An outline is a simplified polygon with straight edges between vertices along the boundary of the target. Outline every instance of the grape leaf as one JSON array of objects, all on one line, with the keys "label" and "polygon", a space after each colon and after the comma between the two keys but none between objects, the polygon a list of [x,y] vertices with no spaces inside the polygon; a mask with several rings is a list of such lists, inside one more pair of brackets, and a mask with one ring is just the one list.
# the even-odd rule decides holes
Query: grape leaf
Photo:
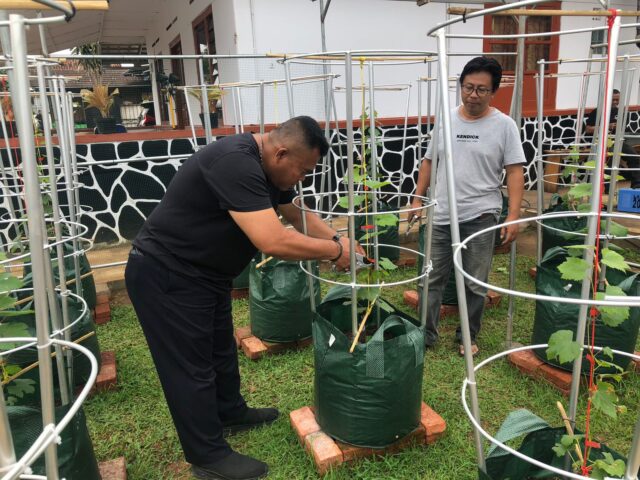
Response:
[{"label": "grape leaf", "polygon": [[[0,323],[0,338],[15,337],[29,337],[30,333],[27,325],[23,323]],[[0,344],[0,351],[3,351],[12,349],[21,344],[17,344],[4,342]]]},{"label": "grape leaf", "polygon": [[570,245],[565,247],[566,248],[569,255],[573,257],[579,257],[583,255],[583,250],[594,250],[595,248],[594,246],[586,245]]},{"label": "grape leaf", "polygon": [[[629,316],[630,312],[629,307],[623,306],[598,306],[602,322],[608,326],[614,327],[619,325],[625,321]],[[625,296],[624,291],[619,287],[611,285],[606,286],[606,295],[615,296]],[[604,300],[605,293],[599,291],[596,295],[596,300]]]},{"label": "grape leaf", "polygon": [[572,361],[579,357],[581,353],[581,348],[577,341],[573,341],[573,332],[569,330],[559,330],[552,334],[548,342],[548,347],[546,351],[547,357],[549,359],[557,359],[561,363],[567,363]]},{"label": "grape leaf", "polygon": [[363,183],[366,186],[371,189],[378,189],[384,186],[391,185],[391,181],[375,181],[366,179]]},{"label": "grape leaf", "polygon": [[360,237],[359,241],[361,242],[365,242],[365,241],[373,238],[382,234],[384,232],[382,231],[368,231],[366,234],[361,237]]},{"label": "grape leaf", "polygon": [[399,219],[398,218],[395,214],[383,214],[385,215],[380,215],[376,217],[376,222],[375,220],[376,225],[381,226],[393,226],[397,225]]},{"label": "grape leaf", "polygon": [[[354,207],[360,206],[364,201],[366,197],[366,195],[354,195],[353,199],[353,203]],[[349,206],[348,197],[349,196],[339,197],[338,205],[343,208],[348,209]]]},{"label": "grape leaf", "polygon": [[359,288],[357,292],[357,298],[360,300],[375,301],[380,291],[380,287],[376,287],[372,288]]},{"label": "grape leaf", "polygon": [[592,396],[592,403],[595,409],[599,410],[606,415],[613,418],[617,418],[616,403],[618,399],[615,393],[613,385],[606,382],[599,382],[597,388],[597,389]]},{"label": "grape leaf", "polygon": [[601,262],[611,268],[618,270],[625,271],[630,269],[623,256],[616,252],[608,248],[603,248],[602,253]]},{"label": "grape leaf", "polygon": [[577,211],[581,213],[591,212],[591,205],[587,203],[582,203],[577,206]]},{"label": "grape leaf", "polygon": [[11,308],[15,305],[16,301],[16,299],[10,296],[6,295],[0,295],[0,312],[3,312]]},{"label": "grape leaf", "polygon": [[379,307],[383,310],[389,313],[393,313],[394,312],[394,308],[389,304],[385,301],[381,299],[379,299],[378,304]]},{"label": "grape leaf", "polygon": [[[609,230],[609,234],[615,237],[624,237],[628,235],[628,229],[625,227],[619,224],[614,221],[610,221]],[[606,228],[606,220],[601,220],[601,230],[604,232]]]},{"label": "grape leaf", "polygon": [[8,292],[22,287],[22,281],[8,272],[2,272],[0,275],[0,292]]},{"label": "grape leaf", "polygon": [[392,261],[385,257],[380,257],[382,258],[379,258],[378,264],[381,269],[388,270],[394,270],[398,268]]},{"label": "grape leaf", "polygon": [[26,394],[35,393],[35,387],[36,382],[31,379],[15,379],[6,386],[7,393],[17,399],[22,397]]},{"label": "grape leaf", "polygon": [[558,266],[558,269],[561,273],[561,278],[567,280],[573,280],[580,281],[584,279],[588,269],[590,268],[590,264],[581,258],[569,257],[563,263]]},{"label": "grape leaf", "polygon": [[604,355],[611,359],[613,359],[613,352],[611,348],[607,346],[603,348],[602,353]]},{"label": "grape leaf", "polygon": [[592,190],[592,185],[589,183],[580,183],[573,186],[567,193],[570,197],[577,198],[587,197],[591,196]]},{"label": "grape leaf", "polygon": [[609,477],[622,477],[625,473],[626,469],[626,465],[624,461],[620,459],[614,460],[612,454],[607,452],[601,452],[604,458],[596,460],[593,465],[592,478],[600,478],[595,476],[602,474],[602,479]]}]

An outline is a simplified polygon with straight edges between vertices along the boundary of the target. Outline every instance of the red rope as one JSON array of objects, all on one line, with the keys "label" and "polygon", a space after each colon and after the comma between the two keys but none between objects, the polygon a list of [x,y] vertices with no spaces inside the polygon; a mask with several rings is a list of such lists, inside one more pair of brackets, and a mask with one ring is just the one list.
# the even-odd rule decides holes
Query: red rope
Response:
[{"label": "red rope", "polygon": [[[583,464],[581,470],[583,475],[588,476],[591,470],[587,464],[590,449],[601,447],[598,443],[592,441],[590,437],[590,426],[592,407],[592,402],[591,397],[597,388],[594,383],[595,371],[595,349],[596,321],[598,313],[598,309],[592,306],[590,309],[590,322],[591,336],[589,344],[589,354],[586,356],[589,363],[589,383],[588,388],[590,394],[587,401],[586,417],[585,422],[585,443],[583,459]],[[596,299],[600,269],[599,261],[602,206],[602,201],[604,189],[604,172],[608,151],[607,145],[608,141],[607,120],[603,115],[603,120],[601,130],[600,141],[604,143],[599,161],[602,174],[600,177],[600,188],[597,211],[597,216],[596,239],[594,257],[594,271],[592,279],[592,286],[593,298]],[[607,43],[610,49],[611,41],[611,31],[618,11],[614,9],[609,9],[610,15],[607,19]],[[604,105],[608,105],[609,77],[609,63],[607,67],[604,92],[605,92]]]}]

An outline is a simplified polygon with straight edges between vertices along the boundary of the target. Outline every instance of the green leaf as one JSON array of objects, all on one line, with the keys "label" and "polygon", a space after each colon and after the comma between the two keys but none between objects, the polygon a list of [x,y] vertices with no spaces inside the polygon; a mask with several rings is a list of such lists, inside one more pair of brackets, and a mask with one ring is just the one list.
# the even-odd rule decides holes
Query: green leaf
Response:
[{"label": "green leaf", "polygon": [[[23,323],[0,323],[0,338],[15,337],[29,337],[30,333],[27,325]],[[17,343],[16,344],[4,342],[0,344],[0,351],[4,351],[12,349],[21,344]]]},{"label": "green leaf", "polygon": [[[614,221],[610,221],[609,230],[609,234],[615,237],[624,237],[628,235],[628,229],[625,227],[619,224]],[[601,229],[603,233],[606,228],[606,220],[601,220]]]},{"label": "green leaf", "polygon": [[590,197],[592,192],[592,185],[589,183],[580,183],[573,186],[567,193],[571,197],[575,198]]},{"label": "green leaf", "polygon": [[360,242],[364,242],[368,240],[378,236],[384,232],[380,231],[374,231],[370,230],[362,236],[359,240]]},{"label": "green leaf", "polygon": [[577,211],[581,213],[586,213],[591,211],[591,205],[587,203],[582,203],[577,205]]},{"label": "green leaf", "polygon": [[398,217],[394,214],[384,214],[382,215],[376,216],[375,222],[377,226],[383,227],[394,226],[398,224]]},{"label": "green leaf", "polygon": [[366,186],[371,189],[378,189],[384,186],[391,185],[392,182],[388,181],[375,181],[366,179],[363,183]]},{"label": "green leaf", "polygon": [[561,278],[567,280],[583,281],[587,272],[591,265],[581,258],[569,257],[563,263],[558,266],[558,269],[561,273]]},{"label": "green leaf", "polygon": [[0,295],[0,313],[2,313],[6,310],[10,309],[11,308],[15,305],[16,301],[16,299],[10,296],[6,295]]},{"label": "green leaf", "polygon": [[568,363],[578,358],[581,353],[581,348],[578,342],[573,340],[573,332],[569,330],[559,330],[551,335],[548,342],[548,347],[546,351],[547,357],[549,359],[556,359],[561,363]]},{"label": "green leaf", "polygon": [[394,270],[398,268],[392,261],[385,257],[380,257],[378,263],[379,267],[384,270],[388,271],[390,270]]},{"label": "green leaf", "polygon": [[607,346],[606,346],[602,349],[601,353],[611,359],[613,359],[614,354],[611,348]]},{"label": "green leaf", "polygon": [[35,393],[35,386],[36,382],[31,379],[15,379],[6,386],[6,389],[9,394],[17,398],[22,398],[26,394]]},{"label": "green leaf", "polygon": [[17,289],[21,288],[23,284],[22,280],[14,276],[8,272],[2,272],[0,275],[0,292],[8,292]]},{"label": "green leaf", "polygon": [[562,174],[564,178],[567,178],[574,174],[578,172],[578,168],[575,166],[566,166],[564,169]]},{"label": "green leaf", "polygon": [[[624,461],[620,459],[614,460],[612,454],[607,452],[601,452],[604,458],[596,460],[593,465],[594,469],[592,473],[592,478],[598,478],[594,475],[603,475],[599,478],[612,477],[620,477],[624,476],[626,469],[626,465]],[[594,471],[598,470],[597,473]]]},{"label": "green leaf", "polygon": [[[623,306],[597,306],[602,321],[606,326],[614,327],[619,325],[629,318],[630,312],[629,307]],[[606,288],[606,295],[619,296],[625,296],[625,294],[620,287],[609,285]],[[596,295],[596,300],[604,300],[605,293],[599,291]]]},{"label": "green leaf", "polygon": [[393,313],[394,312],[394,308],[389,304],[385,301],[381,299],[379,299],[378,302],[378,306],[383,310],[389,313]]},{"label": "green leaf", "polygon": [[360,300],[365,300],[370,302],[375,301],[378,296],[380,291],[380,287],[375,287],[373,288],[359,288],[357,292],[357,298]]},{"label": "green leaf", "polygon": [[4,370],[7,376],[12,376],[21,371],[22,369],[21,367],[17,365],[10,364],[4,366]]},{"label": "green leaf", "polygon": [[[353,203],[354,207],[357,207],[361,205],[364,201],[366,197],[366,195],[354,195],[353,199]],[[339,206],[345,209],[349,209],[348,196],[344,196],[339,198],[338,203]]]},{"label": "green leaf", "polygon": [[601,262],[611,268],[618,270],[625,271],[630,269],[623,256],[616,252],[608,248],[603,248],[602,253]]},{"label": "green leaf", "polygon": [[615,393],[613,385],[606,382],[600,382],[597,387],[597,391],[594,392],[592,396],[592,403],[595,408],[611,418],[617,418],[616,403],[618,399]]},{"label": "green leaf", "polygon": [[585,245],[570,245],[565,247],[567,250],[568,254],[572,257],[581,257],[583,254],[583,250],[595,250],[595,246]]}]

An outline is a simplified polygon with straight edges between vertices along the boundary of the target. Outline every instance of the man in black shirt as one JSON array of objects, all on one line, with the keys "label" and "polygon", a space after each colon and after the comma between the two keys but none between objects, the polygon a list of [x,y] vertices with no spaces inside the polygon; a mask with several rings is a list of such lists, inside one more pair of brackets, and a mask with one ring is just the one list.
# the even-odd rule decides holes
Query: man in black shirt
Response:
[{"label": "man in black shirt", "polygon": [[[267,134],[243,134],[223,138],[198,151],[183,164],[172,180],[162,200],[149,217],[134,241],[125,275],[128,292],[146,337],[185,456],[197,479],[250,479],[263,477],[268,472],[267,464],[233,451],[222,436],[276,421],[279,413],[275,408],[248,408],[240,392],[240,380],[231,311],[230,283],[246,266],[257,251],[286,260],[331,260],[341,270],[349,267],[349,243],[314,214],[306,214],[308,236],[301,234],[301,211],[291,203],[294,196],[293,186],[313,172],[319,159],[328,152],[328,144],[317,122],[309,117],[297,117],[289,120]],[[294,226],[296,230],[284,228],[275,210]]]},{"label": "man in black shirt", "polygon": [[[628,142],[623,141],[621,152],[621,164],[625,164],[629,168],[639,169],[640,165],[640,161],[638,155],[633,147]],[[620,91],[614,88],[612,96],[612,103],[609,124],[609,132],[615,135],[618,117],[618,107],[620,100]],[[585,139],[592,143],[598,112],[597,107],[591,111],[586,120],[585,133]],[[625,179],[631,181],[631,188],[640,189],[640,169],[631,171],[623,170],[620,173]],[[610,168],[612,159],[609,157],[608,164]]]}]

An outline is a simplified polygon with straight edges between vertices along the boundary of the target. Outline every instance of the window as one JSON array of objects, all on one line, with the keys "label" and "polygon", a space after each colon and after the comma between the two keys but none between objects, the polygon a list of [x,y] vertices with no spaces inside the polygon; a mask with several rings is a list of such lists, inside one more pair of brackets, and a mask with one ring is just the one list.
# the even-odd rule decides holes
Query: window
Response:
[{"label": "window", "polygon": [[[525,75],[523,89],[523,113],[532,114],[536,109],[536,81],[535,76],[538,71],[537,60],[557,60],[559,36],[544,36],[525,39]],[[518,34],[518,22],[516,18],[511,16],[486,16],[484,20],[484,31],[485,35],[493,34],[497,35]],[[560,17],[550,16],[526,16],[526,33],[539,33],[559,30],[560,24]],[[517,39],[484,39],[484,52],[517,52]],[[494,101],[494,105],[504,111],[508,111],[510,105],[513,86],[504,85],[498,92]],[[545,81],[544,108],[555,108],[556,78],[550,78]],[[503,66],[503,76],[515,76],[516,56],[509,56],[497,55],[493,57]],[[545,65],[545,74],[557,73],[557,64]],[[556,2],[539,6],[542,9],[558,9],[560,4]]]},{"label": "window", "polygon": [[[196,54],[210,54],[212,55],[216,53],[215,39],[212,12],[210,6],[192,22],[195,47]],[[217,83],[218,73],[217,62],[213,59],[207,59],[203,62],[204,78],[204,83],[211,84]]]}]

